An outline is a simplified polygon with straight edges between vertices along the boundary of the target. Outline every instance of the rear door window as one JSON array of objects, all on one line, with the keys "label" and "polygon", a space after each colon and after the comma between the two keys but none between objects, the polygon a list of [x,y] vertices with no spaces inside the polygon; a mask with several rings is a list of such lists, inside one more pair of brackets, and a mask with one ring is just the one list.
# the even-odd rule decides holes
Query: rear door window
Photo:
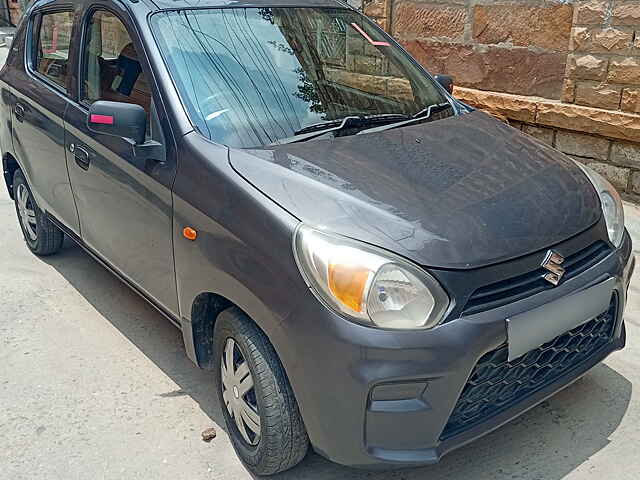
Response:
[{"label": "rear door window", "polygon": [[70,43],[73,23],[73,12],[69,11],[45,13],[40,16],[39,26],[37,29],[37,37],[34,67],[36,71],[61,88],[66,92]]}]

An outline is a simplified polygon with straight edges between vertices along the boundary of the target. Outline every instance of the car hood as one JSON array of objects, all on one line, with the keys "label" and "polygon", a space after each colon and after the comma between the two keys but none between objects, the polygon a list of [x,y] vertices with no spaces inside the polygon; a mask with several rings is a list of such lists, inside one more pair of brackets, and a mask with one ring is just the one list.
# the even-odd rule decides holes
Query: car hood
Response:
[{"label": "car hood", "polygon": [[251,150],[230,150],[230,162],[236,171],[267,196],[305,223],[390,250],[425,266],[462,269],[476,268],[525,255],[554,245],[583,231],[598,221],[601,214],[597,194],[587,178],[569,158],[525,134],[479,111],[424,124],[376,133],[305,142]]}]

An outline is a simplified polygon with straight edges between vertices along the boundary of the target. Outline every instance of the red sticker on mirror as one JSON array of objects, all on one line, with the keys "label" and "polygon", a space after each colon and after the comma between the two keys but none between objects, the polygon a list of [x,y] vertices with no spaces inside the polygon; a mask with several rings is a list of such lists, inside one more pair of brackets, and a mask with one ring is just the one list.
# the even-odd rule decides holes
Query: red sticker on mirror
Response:
[{"label": "red sticker on mirror", "polygon": [[92,123],[103,124],[107,124],[111,125],[114,124],[114,117],[112,116],[102,115],[92,114],[90,117],[90,122]]}]

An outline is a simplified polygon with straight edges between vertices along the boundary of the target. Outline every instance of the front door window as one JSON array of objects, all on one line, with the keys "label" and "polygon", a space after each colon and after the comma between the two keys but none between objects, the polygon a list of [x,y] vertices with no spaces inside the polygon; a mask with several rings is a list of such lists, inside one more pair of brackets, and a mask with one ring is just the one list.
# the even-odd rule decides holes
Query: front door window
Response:
[{"label": "front door window", "polygon": [[85,46],[85,69],[83,77],[81,96],[83,103],[90,104],[98,100],[102,100],[140,104],[149,114],[151,106],[151,92],[140,63],[138,54],[125,27],[120,19],[108,11],[98,10],[92,16],[87,33],[88,42]]}]

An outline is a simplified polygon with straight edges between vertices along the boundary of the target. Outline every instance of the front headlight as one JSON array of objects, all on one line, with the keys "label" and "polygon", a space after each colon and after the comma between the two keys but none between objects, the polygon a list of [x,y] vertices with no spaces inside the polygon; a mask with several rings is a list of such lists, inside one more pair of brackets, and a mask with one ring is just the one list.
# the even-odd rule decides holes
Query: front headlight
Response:
[{"label": "front headlight", "polygon": [[616,189],[603,176],[586,166],[576,162],[593,184],[599,196],[608,231],[609,238],[612,244],[617,248],[622,244],[624,233],[624,212],[622,200]]},{"label": "front headlight", "polygon": [[322,300],[332,308],[358,322],[382,328],[395,329],[414,329],[435,327],[443,318],[449,305],[449,298],[437,281],[427,273],[401,258],[382,250],[357,241],[319,231],[303,225],[295,232],[294,251],[298,265],[307,283]]}]

